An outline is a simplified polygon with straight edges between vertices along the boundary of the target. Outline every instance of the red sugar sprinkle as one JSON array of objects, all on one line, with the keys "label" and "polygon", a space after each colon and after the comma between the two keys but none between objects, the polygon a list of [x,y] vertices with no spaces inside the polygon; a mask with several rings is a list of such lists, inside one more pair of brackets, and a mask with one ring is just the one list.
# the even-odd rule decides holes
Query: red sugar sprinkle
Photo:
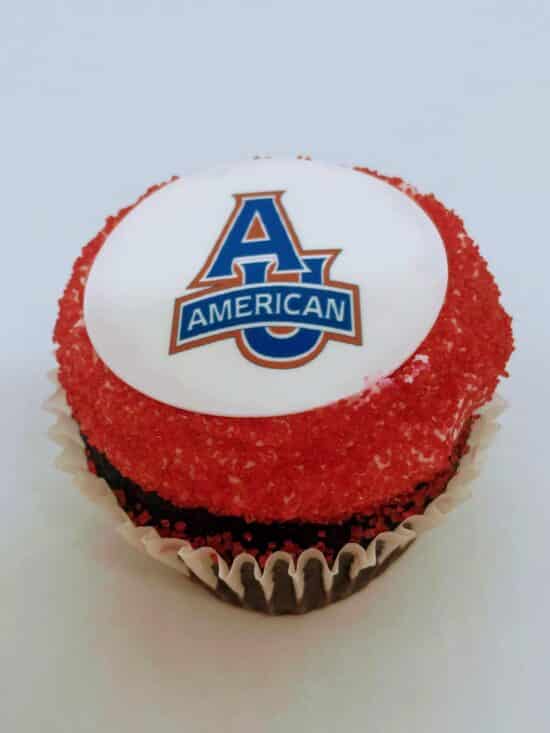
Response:
[{"label": "red sugar sprinkle", "polygon": [[[83,321],[84,286],[93,261],[111,231],[133,207],[128,207],[107,220],[103,230],[82,249],[62,298],[54,332],[60,378],[74,417],[92,445],[104,454],[119,471],[146,490],[156,491],[175,505],[206,508],[215,513],[242,516],[249,521],[300,520],[331,523],[383,503],[448,468],[451,449],[468,418],[492,397],[513,348],[511,320],[499,303],[499,291],[476,245],[465,231],[461,219],[430,195],[420,195],[397,178],[386,178],[371,170],[357,169],[385,180],[415,200],[435,223],[445,244],[450,271],[446,301],[430,333],[412,356],[388,378],[350,398],[322,408],[295,415],[270,418],[223,418],[184,411],[158,402],[139,393],[116,377],[94,352]],[[238,493],[228,481],[228,469],[238,480]],[[162,187],[154,185],[134,206]]]},{"label": "red sugar sprinkle", "polygon": [[147,510],[146,509],[132,519],[134,519],[134,523],[138,526],[142,526],[147,525],[151,518],[151,516]]}]

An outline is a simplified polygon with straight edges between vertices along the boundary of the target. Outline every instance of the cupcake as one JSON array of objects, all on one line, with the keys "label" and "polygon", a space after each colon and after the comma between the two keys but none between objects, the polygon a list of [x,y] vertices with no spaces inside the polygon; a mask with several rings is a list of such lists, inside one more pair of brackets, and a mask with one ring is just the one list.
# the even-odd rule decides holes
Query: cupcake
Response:
[{"label": "cupcake", "polygon": [[258,159],[155,185],[136,203],[108,219],[102,231],[84,247],[60,301],[54,336],[60,386],[86,462],[87,481],[95,481],[128,518],[130,533],[145,540],[228,601],[272,613],[303,612],[341,598],[365,585],[408,546],[422,527],[431,523],[454,502],[451,487],[459,484],[481,408],[491,401],[513,347],[511,320],[499,303],[499,289],[459,218],[431,196],[365,168],[352,169],[309,161]]}]

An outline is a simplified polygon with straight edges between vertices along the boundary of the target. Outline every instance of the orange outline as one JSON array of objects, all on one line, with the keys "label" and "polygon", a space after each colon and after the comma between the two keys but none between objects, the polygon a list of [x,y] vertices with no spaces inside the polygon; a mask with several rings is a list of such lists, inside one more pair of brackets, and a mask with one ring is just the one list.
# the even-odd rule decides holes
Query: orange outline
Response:
[{"label": "orange outline", "polygon": [[[359,285],[328,279],[329,270],[341,249],[315,250],[303,250],[299,239],[281,199],[285,191],[269,191],[234,194],[235,205],[203,267],[189,285],[188,289],[206,288],[199,293],[191,293],[177,298],[174,304],[169,353],[171,355],[221,340],[235,338],[238,348],[245,358],[263,367],[286,369],[299,367],[314,359],[325,347],[330,340],[359,345],[363,345]],[[323,266],[323,277],[322,284],[350,291],[352,292],[355,335],[349,336],[324,332],[318,346],[310,353],[305,356],[285,362],[276,362],[258,357],[252,353],[245,343],[240,329],[207,336],[187,344],[177,345],[177,334],[182,303],[195,299],[199,296],[210,295],[230,287],[244,284],[242,270],[238,263],[234,263],[235,274],[231,277],[222,278],[214,283],[204,280],[212,262],[219,252],[244,200],[268,196],[272,197],[297,253],[300,257],[327,256]],[[269,282],[286,282],[293,273],[279,273],[275,270],[277,263],[272,263],[268,270]]]}]

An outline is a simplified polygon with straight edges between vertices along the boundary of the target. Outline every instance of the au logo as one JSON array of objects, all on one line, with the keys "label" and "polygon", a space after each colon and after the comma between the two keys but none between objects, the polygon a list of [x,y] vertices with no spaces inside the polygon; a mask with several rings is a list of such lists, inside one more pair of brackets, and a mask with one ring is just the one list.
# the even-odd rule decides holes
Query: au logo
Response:
[{"label": "au logo", "polygon": [[170,348],[170,355],[218,340],[234,338],[244,358],[264,367],[291,368],[302,366],[318,356],[330,339],[357,345],[362,343],[358,285],[330,280],[330,267],[342,250],[303,250],[282,201],[284,191],[235,194],[234,208],[203,267],[187,288],[197,291],[177,298],[174,306]]}]

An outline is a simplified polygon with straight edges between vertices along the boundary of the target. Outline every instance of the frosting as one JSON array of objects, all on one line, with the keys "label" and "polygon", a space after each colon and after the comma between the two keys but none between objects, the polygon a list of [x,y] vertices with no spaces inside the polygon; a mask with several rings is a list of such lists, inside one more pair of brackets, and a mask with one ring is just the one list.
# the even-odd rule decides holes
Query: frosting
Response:
[{"label": "frosting", "polygon": [[97,353],[119,378],[144,394],[172,406],[202,413],[236,417],[286,415],[319,407],[360,392],[365,383],[391,374],[414,352],[430,330],[443,304],[447,283],[447,259],[442,240],[432,221],[415,202],[383,181],[346,168],[301,160],[255,160],[176,180],[141,203],[115,229],[96,258],[86,285],[84,312],[86,328]]},{"label": "frosting", "polygon": [[[83,319],[84,289],[95,260],[134,207],[128,207],[109,219],[76,260],[60,304],[54,339],[58,346],[59,379],[81,433],[124,475],[147,491],[154,491],[177,506],[204,507],[213,513],[243,517],[247,520],[333,522],[366,512],[446,469],[453,446],[468,419],[479,407],[490,400],[513,348],[511,320],[500,304],[498,287],[459,217],[431,196],[418,193],[398,178],[386,179],[400,196],[413,198],[438,228],[448,259],[448,285],[446,298],[435,324],[413,355],[387,378],[369,381],[359,394],[322,408],[280,417],[234,418],[212,416],[170,406],[145,396],[120,379],[96,354]],[[163,187],[155,186],[134,205],[139,207]],[[366,177],[379,175],[362,168]]]}]

